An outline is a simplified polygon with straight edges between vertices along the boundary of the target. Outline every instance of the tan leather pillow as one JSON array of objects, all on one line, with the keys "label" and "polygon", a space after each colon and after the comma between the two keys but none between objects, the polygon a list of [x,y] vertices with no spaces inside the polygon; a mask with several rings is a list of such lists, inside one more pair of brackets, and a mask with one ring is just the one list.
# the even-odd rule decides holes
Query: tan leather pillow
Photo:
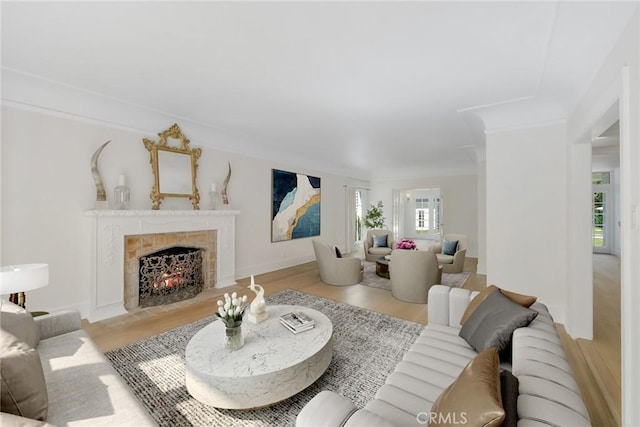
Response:
[{"label": "tan leather pillow", "polygon": [[7,301],[0,301],[0,326],[2,330],[9,333],[25,343],[32,348],[36,348],[40,340],[40,332],[39,327],[35,322],[31,314],[26,310],[20,306]]},{"label": "tan leather pillow", "polygon": [[537,301],[537,297],[533,296],[530,296],[513,292],[500,288],[500,292],[508,298],[514,302],[526,308],[528,308]]},{"label": "tan leather pillow", "polygon": [[47,415],[48,401],[45,379],[38,352],[27,344],[8,332],[0,329],[0,404],[2,411],[16,415],[37,420],[45,420]]},{"label": "tan leather pillow", "polygon": [[467,365],[457,379],[441,393],[431,409],[429,426],[441,426],[450,425],[456,421],[463,424],[467,427],[479,426],[488,427],[500,426],[505,418],[505,412],[502,405],[498,349],[490,348],[479,354]]},{"label": "tan leather pillow", "polygon": [[491,293],[498,290],[505,296],[514,302],[528,309],[532,304],[536,302],[537,297],[533,296],[529,296],[501,289],[494,285],[490,285],[484,289],[477,295],[471,301],[464,312],[460,321],[460,325],[464,325],[470,316],[487,297]]}]

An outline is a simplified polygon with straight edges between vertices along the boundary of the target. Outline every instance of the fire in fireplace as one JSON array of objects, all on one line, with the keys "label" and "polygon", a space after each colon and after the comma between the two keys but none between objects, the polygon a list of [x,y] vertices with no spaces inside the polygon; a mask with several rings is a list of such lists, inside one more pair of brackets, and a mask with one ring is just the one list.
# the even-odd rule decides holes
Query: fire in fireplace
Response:
[{"label": "fire in fireplace", "polygon": [[178,246],[166,249],[139,257],[139,307],[149,307],[176,302],[191,298],[195,296],[202,291],[204,283],[203,268],[203,249]]}]

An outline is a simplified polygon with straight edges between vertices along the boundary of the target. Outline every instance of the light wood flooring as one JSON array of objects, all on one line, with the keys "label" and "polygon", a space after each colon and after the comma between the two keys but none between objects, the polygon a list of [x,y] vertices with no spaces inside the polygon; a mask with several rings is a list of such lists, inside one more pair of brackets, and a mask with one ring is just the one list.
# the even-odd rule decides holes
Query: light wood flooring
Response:
[{"label": "light wood flooring", "polygon": [[[224,292],[236,291],[241,294],[254,295],[247,289],[249,278],[239,280],[237,285],[219,290],[207,290],[193,299],[166,306],[135,310],[125,315],[93,323],[83,322],[83,327],[93,338],[101,350],[105,352],[203,318],[214,314],[215,302]],[[365,308],[385,314],[419,323],[426,324],[427,316],[427,305],[407,303],[394,299],[389,291],[358,285],[339,287],[323,284],[320,280],[316,262],[311,262],[289,268],[255,276],[256,282],[264,287],[267,295],[273,294],[286,289],[291,289]],[[591,416],[593,425],[602,426],[613,426],[619,423],[608,409],[607,401],[600,392],[580,347],[584,345],[569,338],[563,326],[559,325],[559,331],[575,374]],[[464,269],[473,273],[464,287],[468,289],[479,290],[486,286],[486,276],[476,274],[477,259],[468,258]],[[606,349],[614,345],[603,338],[601,347]],[[602,357],[608,360],[613,357],[607,350],[603,350]],[[619,344],[618,346],[618,386],[619,390]],[[618,302],[618,332],[619,330],[619,300]],[[599,313],[607,318],[609,313]],[[594,294],[594,302],[598,299]]]},{"label": "light wood flooring", "polygon": [[593,279],[594,336],[592,340],[577,339],[577,342],[585,361],[591,372],[593,381],[597,386],[600,392],[600,396],[606,404],[606,409],[615,421],[612,425],[621,425],[621,281],[620,259],[614,255],[594,254],[593,259],[594,272]]}]

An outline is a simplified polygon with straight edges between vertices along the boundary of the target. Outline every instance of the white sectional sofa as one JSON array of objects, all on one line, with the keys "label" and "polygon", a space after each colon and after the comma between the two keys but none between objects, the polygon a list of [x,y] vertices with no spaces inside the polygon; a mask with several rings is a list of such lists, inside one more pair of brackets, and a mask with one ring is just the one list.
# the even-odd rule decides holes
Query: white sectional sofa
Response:
[{"label": "white sectional sofa", "polygon": [[[43,395],[48,406],[44,422],[12,414],[6,413],[4,406],[0,415],[0,423],[3,427],[24,426],[156,426],[157,424],[145,409],[89,336],[81,327],[79,312],[71,310],[58,312],[34,318],[35,335],[31,332],[8,330],[9,323],[22,325],[26,328],[30,326],[26,319],[11,322],[11,316],[20,316],[25,311],[12,304],[2,301],[3,329],[2,341],[10,341],[12,336],[29,335],[36,340],[31,343],[39,355],[46,391]],[[7,378],[3,377],[3,387]],[[5,349],[9,354],[12,348]],[[21,404],[33,404],[27,401]],[[22,381],[28,381],[26,377]],[[34,387],[30,384],[26,387]]]},{"label": "white sectional sofa", "polygon": [[[409,426],[426,425],[424,415],[418,421],[418,414],[430,412],[433,404],[445,388],[455,381],[464,368],[477,354],[465,340],[458,335],[461,328],[460,320],[468,304],[478,293],[462,289],[436,285],[430,289],[428,303],[428,324],[371,402],[361,409],[356,408],[351,401],[331,391],[323,391],[316,396],[302,409],[297,418],[296,427],[345,426]],[[550,426],[590,426],[589,416],[569,366],[551,315],[543,304],[536,303],[529,307],[539,313],[529,326],[516,329],[512,338],[512,365],[502,366],[510,370],[520,383],[517,401],[518,427]]]}]

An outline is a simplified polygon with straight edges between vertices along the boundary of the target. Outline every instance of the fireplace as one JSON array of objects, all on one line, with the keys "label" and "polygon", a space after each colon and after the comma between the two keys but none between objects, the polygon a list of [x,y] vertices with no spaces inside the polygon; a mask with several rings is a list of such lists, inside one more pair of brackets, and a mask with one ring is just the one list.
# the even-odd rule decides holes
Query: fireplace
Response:
[{"label": "fireplace", "polygon": [[[124,305],[127,310],[172,303],[193,297],[203,290],[215,287],[217,264],[217,230],[201,230],[190,232],[164,233],[143,235],[130,235],[125,237],[125,256]],[[188,261],[198,262],[199,274],[185,265]],[[199,283],[199,287],[186,285],[181,282],[192,279]]]},{"label": "fireplace", "polygon": [[177,246],[139,257],[139,307],[148,307],[172,303],[192,298],[202,291],[204,282],[203,269],[203,249]]},{"label": "fireplace", "polygon": [[235,219],[239,212],[231,210],[91,210],[84,212],[92,221],[91,261],[92,265],[88,321],[93,322],[120,315],[139,308],[139,258],[160,251],[176,246],[202,249],[202,265],[204,281],[202,292],[214,288],[221,288],[235,284]]}]

